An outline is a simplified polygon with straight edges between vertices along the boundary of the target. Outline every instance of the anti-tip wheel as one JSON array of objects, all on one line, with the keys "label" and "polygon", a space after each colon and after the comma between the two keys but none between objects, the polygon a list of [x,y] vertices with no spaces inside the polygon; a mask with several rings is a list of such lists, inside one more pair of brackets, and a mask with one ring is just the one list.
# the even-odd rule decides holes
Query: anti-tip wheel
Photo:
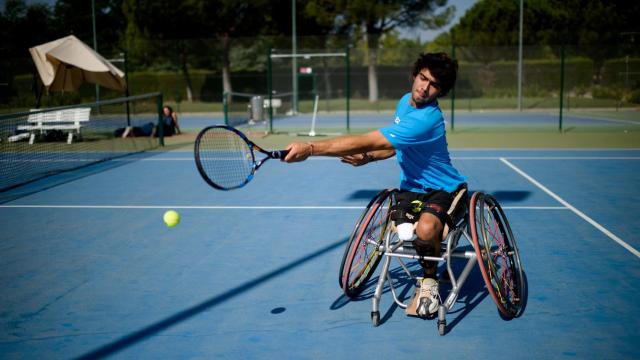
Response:
[{"label": "anti-tip wheel", "polygon": [[373,326],[375,327],[379,326],[380,317],[380,313],[377,311],[373,312],[371,312],[371,318]]}]

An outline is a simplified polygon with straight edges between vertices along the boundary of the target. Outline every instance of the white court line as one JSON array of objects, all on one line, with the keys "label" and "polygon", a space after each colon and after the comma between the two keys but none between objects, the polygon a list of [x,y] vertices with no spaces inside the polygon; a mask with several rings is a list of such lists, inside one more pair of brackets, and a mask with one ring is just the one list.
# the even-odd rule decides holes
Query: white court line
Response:
[{"label": "white court line", "polygon": [[455,157],[451,157],[452,160],[499,160],[503,159],[516,160],[640,160],[640,157],[620,156],[609,156],[611,157],[603,156],[586,156],[582,157],[578,156],[555,156],[557,157],[549,156],[510,156],[506,157],[502,156],[481,156],[477,157],[467,156],[461,156]]},{"label": "white court line", "polygon": [[637,257],[640,258],[640,252],[588,216],[557,195],[517,167],[504,158],[499,159],[505,164],[553,198],[580,217],[589,223]]},{"label": "white court line", "polygon": [[598,116],[594,117],[584,113],[568,112],[565,116],[572,117],[579,119],[591,120],[607,122],[622,123],[624,123],[634,125],[640,125],[640,122],[631,120],[617,119],[606,118]]},{"label": "white court line", "polygon": [[[32,205],[0,205],[0,208],[47,208],[58,209],[62,208],[73,209],[193,209],[216,210],[361,210],[365,208],[365,205],[359,206],[203,206],[173,205],[41,205],[36,204]],[[569,208],[557,206],[504,206],[503,209],[510,210],[566,210]]]},{"label": "white court line", "polygon": [[[569,156],[551,157],[538,156],[538,157],[530,156],[532,157],[522,156],[505,157],[493,156],[461,156],[455,157],[451,157],[452,160],[499,160],[503,158],[517,160],[640,160],[640,157],[626,157],[622,156],[612,157],[601,156],[595,157],[573,157]],[[119,159],[112,159],[111,161],[131,162],[134,161],[194,161],[193,157],[180,157],[178,158],[141,158]],[[324,161],[331,160],[335,161],[339,159],[332,157],[314,157],[307,160],[316,161]]]},{"label": "white court line", "polygon": [[511,160],[640,160],[640,157],[626,157],[622,156],[614,157],[599,156],[585,157],[572,157],[568,156],[548,157],[537,157],[515,156],[513,157],[498,157],[495,159],[503,159],[503,158]]}]

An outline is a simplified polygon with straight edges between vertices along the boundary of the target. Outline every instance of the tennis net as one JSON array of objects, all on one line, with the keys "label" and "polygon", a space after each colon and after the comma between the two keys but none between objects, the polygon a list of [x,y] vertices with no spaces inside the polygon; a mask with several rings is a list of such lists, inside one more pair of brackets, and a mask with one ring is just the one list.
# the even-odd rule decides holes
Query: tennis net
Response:
[{"label": "tennis net", "polygon": [[223,107],[225,122],[225,124],[236,127],[251,124],[263,122],[266,120],[264,105],[265,94],[258,94],[235,92],[225,92],[223,95]]},{"label": "tennis net", "polygon": [[83,104],[0,115],[0,192],[5,191],[48,176],[100,162],[156,148],[163,142],[162,129],[157,126],[160,122],[160,114],[162,103],[162,94],[158,93],[141,95],[87,104]]}]

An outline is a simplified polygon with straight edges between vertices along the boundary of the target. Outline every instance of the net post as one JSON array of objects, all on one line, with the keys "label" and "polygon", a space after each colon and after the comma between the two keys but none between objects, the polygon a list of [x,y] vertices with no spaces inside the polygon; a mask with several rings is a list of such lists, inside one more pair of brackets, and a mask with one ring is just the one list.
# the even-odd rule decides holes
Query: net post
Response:
[{"label": "net post", "polygon": [[559,107],[559,127],[558,129],[561,133],[563,130],[563,105],[564,89],[565,55],[565,48],[564,43],[561,47],[560,58],[561,56],[560,73],[560,87],[559,96],[560,100]]},{"label": "net post", "polygon": [[[129,98],[130,96],[129,82],[128,71],[128,51],[124,49],[123,56],[124,60],[125,78],[126,89],[125,90],[125,97]],[[127,126],[131,126],[130,111],[130,103],[127,99],[126,105],[127,113]]]},{"label": "net post", "polygon": [[350,133],[350,51],[348,43],[345,50],[345,60],[346,72],[345,76],[346,78],[345,83],[346,91],[345,89],[346,95],[346,127],[347,133]]},{"label": "net post", "polygon": [[[451,90],[451,132],[455,131],[455,84],[454,86]],[[456,59],[455,54],[455,50],[456,48],[454,38],[454,33],[452,29],[451,38],[452,53],[451,56],[454,61]]]},{"label": "net post", "polygon": [[269,47],[267,57],[267,85],[268,99],[269,133],[273,133],[273,114],[272,99],[273,95],[272,86],[273,86],[272,81],[272,49],[273,48]]},{"label": "net post", "polygon": [[228,115],[228,96],[229,96],[228,92],[223,92],[223,100],[222,98],[223,105],[224,121],[225,125],[229,126]]},{"label": "net post", "polygon": [[156,104],[158,115],[158,120],[157,131],[159,143],[160,146],[164,146],[164,138],[163,119],[162,115],[163,111],[163,94],[159,93],[156,99]]}]

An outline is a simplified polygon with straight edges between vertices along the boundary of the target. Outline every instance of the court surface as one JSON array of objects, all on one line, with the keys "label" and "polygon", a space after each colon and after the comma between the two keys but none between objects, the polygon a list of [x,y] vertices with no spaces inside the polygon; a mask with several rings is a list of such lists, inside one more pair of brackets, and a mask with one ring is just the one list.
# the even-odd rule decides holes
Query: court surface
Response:
[{"label": "court surface", "polygon": [[[518,242],[530,292],[523,316],[508,322],[500,317],[476,267],[452,310],[447,314],[448,334],[439,337],[435,321],[410,318],[392,302],[389,292],[383,295],[381,306],[382,324],[375,329],[370,323],[371,291],[352,301],[344,297],[338,285],[338,269],[347,237],[364,206],[378,190],[398,185],[398,170],[394,159],[355,169],[332,159],[315,158],[301,164],[267,163],[245,189],[224,193],[208,187],[198,175],[189,150],[144,154],[100,164],[51,178],[15,191],[0,204],[0,216],[3,220],[0,245],[0,357],[52,359],[111,357],[129,359],[147,358],[334,359],[561,358],[614,359],[640,358],[640,221],[640,150],[452,150],[453,163],[467,176],[470,189],[493,193],[505,208]],[[174,229],[164,227],[161,216],[168,208],[180,211],[183,221]]]},{"label": "court surface", "polygon": [[[475,110],[477,111],[457,110],[453,114],[446,109],[444,113],[448,128],[454,126],[458,129],[472,130],[493,129],[520,129],[525,128],[558,130],[559,124],[559,111],[555,109],[520,112],[510,111]],[[640,118],[636,110],[609,111],[585,110],[577,111],[564,111],[562,119],[562,128],[566,130],[580,129],[584,130],[605,128],[611,130],[638,130],[640,126]],[[389,111],[373,112],[365,112],[351,111],[349,118],[349,128],[355,131],[381,127],[389,125],[394,119],[393,112]],[[294,116],[279,114],[274,116],[273,131],[311,131],[313,114],[301,114]],[[346,128],[346,114],[339,112],[330,113],[320,112],[316,115],[315,126],[316,130],[340,131],[344,132]],[[219,116],[200,116],[187,116],[184,126],[188,128],[208,126],[214,118],[218,123],[223,123],[224,119]],[[255,125],[254,129],[259,130],[265,125]]]}]

